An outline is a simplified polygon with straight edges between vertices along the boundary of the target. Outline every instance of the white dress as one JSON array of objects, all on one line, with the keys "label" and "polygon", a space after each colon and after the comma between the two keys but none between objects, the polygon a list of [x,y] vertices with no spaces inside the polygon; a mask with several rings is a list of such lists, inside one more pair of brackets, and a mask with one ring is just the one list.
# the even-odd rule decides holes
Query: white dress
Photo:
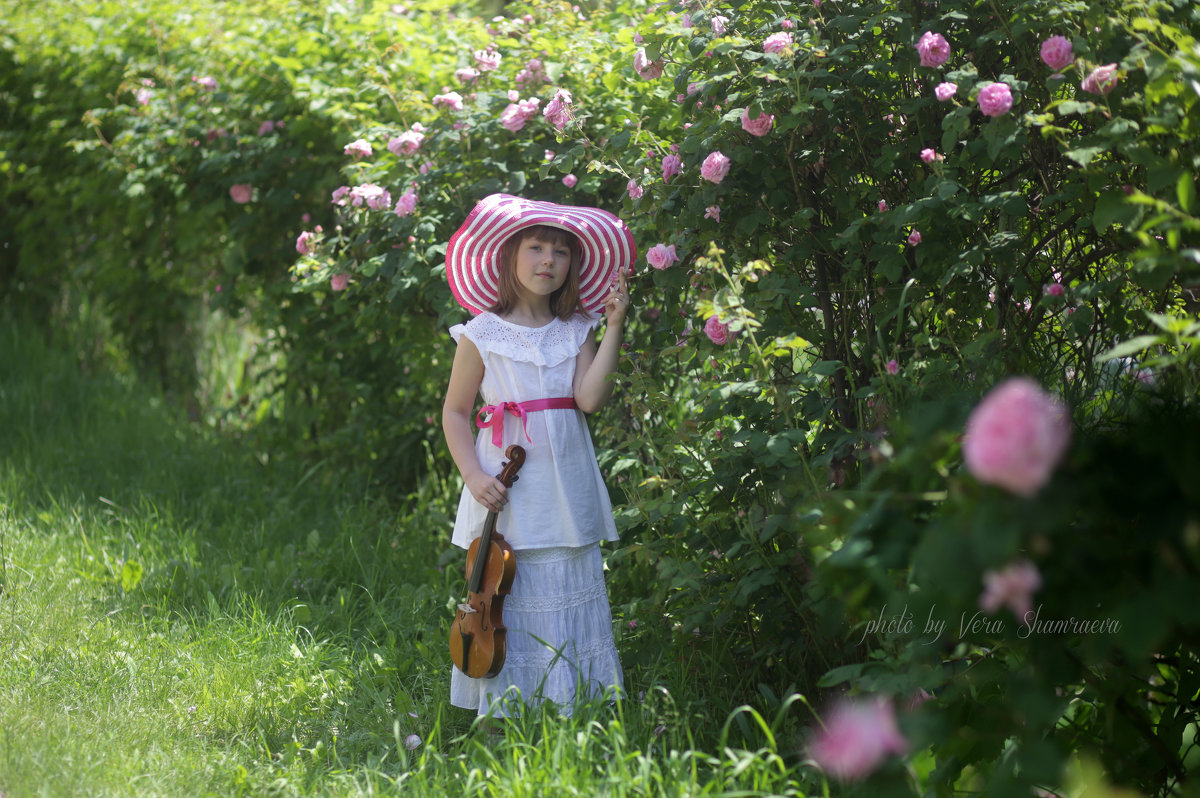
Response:
[{"label": "white dress", "polygon": [[[509,493],[509,503],[497,516],[496,529],[516,551],[516,576],[503,608],[507,652],[503,670],[492,679],[473,679],[452,667],[451,704],[498,716],[511,715],[522,703],[535,704],[542,699],[554,701],[567,714],[576,695],[598,696],[622,685],[623,677],[614,642],[599,541],[618,539],[611,507],[583,412],[575,408],[530,411],[523,420],[505,413],[501,447],[493,444],[491,428],[482,429],[476,439],[476,453],[485,472],[499,474],[507,447],[516,442],[525,448],[526,458]],[[599,320],[579,315],[535,328],[520,326],[487,312],[449,330],[455,342],[465,335],[478,348],[485,367],[480,393],[486,405],[572,396],[576,356]],[[463,489],[452,538],[454,544],[465,549],[480,534],[488,511]]]}]

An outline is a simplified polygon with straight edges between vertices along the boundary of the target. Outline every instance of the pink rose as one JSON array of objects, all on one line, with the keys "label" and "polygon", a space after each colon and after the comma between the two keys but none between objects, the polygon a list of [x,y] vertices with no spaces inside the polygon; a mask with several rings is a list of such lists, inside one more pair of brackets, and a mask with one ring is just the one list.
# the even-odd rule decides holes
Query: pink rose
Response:
[{"label": "pink rose", "polygon": [[887,362],[885,367],[888,374],[890,375],[894,375],[898,374],[899,370],[899,365],[897,360],[892,359]]},{"label": "pink rose", "polygon": [[314,247],[313,240],[315,236],[311,231],[303,231],[296,240],[295,246],[297,251],[300,255],[306,255],[313,251]]},{"label": "pink rose", "polygon": [[358,207],[365,203],[367,207],[376,210],[385,210],[390,207],[391,203],[390,193],[385,189],[375,184],[366,183],[355,187],[349,191],[351,206]]},{"label": "pink rose", "polygon": [[674,245],[665,245],[660,243],[651,248],[646,255],[648,263],[654,268],[662,270],[667,268],[679,261],[675,249]]},{"label": "pink rose", "polygon": [[499,53],[489,48],[490,49],[479,50],[474,52],[474,59],[481,72],[493,71],[499,68],[502,59]]},{"label": "pink rose", "polygon": [[712,32],[717,36],[721,36],[725,34],[729,20],[727,17],[718,15],[712,17],[710,21]]},{"label": "pink rose", "polygon": [[1108,95],[1118,83],[1117,64],[1112,63],[1107,65],[1098,67],[1091,72],[1082,82],[1081,87],[1084,91],[1095,94]]},{"label": "pink rose", "polygon": [[741,125],[744,130],[752,135],[759,137],[765,136],[772,128],[775,116],[769,114],[763,113],[752,119],[750,118],[749,113],[750,110],[748,106],[743,112],[741,118]]},{"label": "pink rose", "polygon": [[630,179],[627,184],[627,193],[632,200],[640,199],[644,194],[644,189],[637,184],[635,179]]},{"label": "pink rose", "polygon": [[719,184],[728,174],[730,167],[730,159],[722,154],[720,151],[714,151],[707,156],[701,166],[701,177],[714,183]]},{"label": "pink rose", "polygon": [[275,130],[276,124],[273,120],[268,120],[261,123],[258,132],[258,136],[264,136],[269,134]]},{"label": "pink rose", "polygon": [[728,329],[727,325],[720,322],[718,316],[714,315],[707,319],[704,327],[704,331],[708,338],[715,344],[719,346],[726,345],[728,338]]},{"label": "pink rose", "polygon": [[459,111],[463,110],[463,98],[459,93],[451,91],[433,97],[432,102],[433,106],[443,105],[454,111]]},{"label": "pink rose", "polygon": [[954,96],[957,91],[957,84],[950,82],[942,82],[933,90],[938,101],[945,102]]},{"label": "pink rose", "polygon": [[331,290],[338,291],[342,291],[347,288],[349,280],[349,274],[341,273],[332,276],[330,282]]},{"label": "pink rose", "polygon": [[1026,376],[1007,380],[988,393],[968,416],[963,445],[964,460],[967,470],[981,482],[1000,486],[1019,496],[1031,497],[1047,482],[1066,449],[1070,438],[1070,419],[1063,405],[1054,397],[1042,390],[1035,381]]},{"label": "pink rose", "polygon": [[762,50],[766,53],[772,53],[779,54],[791,47],[793,40],[792,34],[783,32],[770,35],[764,41]]},{"label": "pink rose", "polygon": [[344,147],[344,153],[354,158],[359,159],[370,157],[373,153],[372,149],[369,143],[362,139],[357,139]]},{"label": "pink rose", "polygon": [[885,212],[888,210],[888,206],[886,200],[882,199],[877,203],[877,208],[879,212]]},{"label": "pink rose", "polygon": [[577,177],[573,174],[567,174],[562,178],[562,182],[567,188],[572,188],[576,185],[577,181]]},{"label": "pink rose", "polygon": [[405,217],[411,215],[415,209],[418,199],[416,192],[413,188],[410,188],[396,200],[395,211],[395,215],[399,217]]},{"label": "pink rose", "polygon": [[915,247],[921,243],[922,238],[920,232],[914,229],[910,234],[907,239],[908,244]]},{"label": "pink rose", "polygon": [[719,205],[712,206],[708,206],[705,211],[704,218],[711,219],[719,223],[720,221],[720,214],[721,210]]},{"label": "pink rose", "polygon": [[926,31],[915,46],[919,53],[921,66],[930,67],[938,67],[945,63],[951,55],[951,49],[949,43],[940,33],[934,33]]},{"label": "pink rose", "polygon": [[785,30],[789,30],[793,29],[795,24],[793,20],[789,18],[785,18],[781,23],[781,25]]},{"label": "pink rose", "polygon": [[674,175],[679,174],[682,170],[682,161],[676,154],[669,154],[662,159],[662,171],[664,183],[669,183],[669,179]]},{"label": "pink rose", "polygon": [[416,153],[423,144],[425,138],[422,127],[415,125],[412,129],[403,132],[389,140],[386,146],[388,150],[398,157],[410,156]]},{"label": "pink rose", "polygon": [[809,747],[809,753],[821,769],[840,781],[856,781],[865,777],[877,768],[889,754],[904,754],[909,745],[899,731],[892,702],[885,698],[842,700],[828,715],[823,726]]},{"label": "pink rose", "polygon": [[1043,290],[1044,294],[1055,297],[1062,297],[1065,293],[1065,288],[1060,282],[1055,282],[1044,286]]},{"label": "pink rose", "polygon": [[986,571],[983,576],[984,590],[979,599],[979,608],[988,615],[993,614],[1003,606],[1008,606],[1019,620],[1024,619],[1032,609],[1032,595],[1041,587],[1042,579],[1037,567],[1027,560],[1021,560],[1009,564],[1002,569]]},{"label": "pink rose", "polygon": [[154,92],[147,88],[138,88],[136,95],[136,101],[141,105],[148,105],[153,97]]},{"label": "pink rose", "polygon": [[234,184],[229,189],[229,195],[235,203],[242,204],[250,202],[253,196],[253,188],[251,184]]},{"label": "pink rose", "polygon": [[544,117],[559,131],[563,131],[566,126],[573,118],[572,97],[569,91],[559,88],[545,108],[543,112]]},{"label": "pink rose", "polygon": [[455,78],[464,84],[469,84],[476,80],[480,74],[479,70],[469,67],[463,67],[465,68],[460,68],[455,71]]},{"label": "pink rose", "polygon": [[345,196],[350,193],[350,188],[347,186],[340,186],[332,192],[331,199],[331,203],[340,206],[344,206],[346,203]]},{"label": "pink rose", "polygon": [[1013,102],[1011,91],[1006,83],[994,82],[985,85],[980,89],[977,100],[983,114],[990,117],[996,117],[1006,114],[1012,108]]},{"label": "pink rose", "polygon": [[537,98],[531,98],[515,103],[510,103],[501,114],[500,119],[501,125],[510,131],[515,133],[522,129],[528,121],[537,113],[540,102]]},{"label": "pink rose", "polygon": [[1040,54],[1044,63],[1057,73],[1069,67],[1073,60],[1073,48],[1071,42],[1063,36],[1056,35],[1041,43]]},{"label": "pink rose", "polygon": [[192,77],[193,82],[197,83],[201,88],[207,91],[216,91],[219,86],[218,82],[210,76]]},{"label": "pink rose", "polygon": [[928,164],[939,158],[935,150],[931,148],[923,148],[920,153],[920,158],[924,163]]},{"label": "pink rose", "polygon": [[651,80],[656,79],[661,76],[664,65],[661,59],[652,61],[648,60],[644,49],[639,49],[634,57],[634,68],[641,78],[647,80]]}]

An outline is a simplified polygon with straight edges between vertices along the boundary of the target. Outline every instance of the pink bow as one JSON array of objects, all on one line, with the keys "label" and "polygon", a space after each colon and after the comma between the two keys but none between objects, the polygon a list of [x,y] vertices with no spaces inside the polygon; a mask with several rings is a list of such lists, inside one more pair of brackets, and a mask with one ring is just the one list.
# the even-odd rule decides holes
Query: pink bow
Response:
[{"label": "pink bow", "polygon": [[502,448],[504,415],[509,413],[521,419],[522,429],[528,442],[533,443],[526,428],[526,418],[528,412],[550,409],[574,409],[576,405],[573,397],[563,397],[532,400],[521,402],[506,402],[482,407],[477,414],[476,425],[479,429],[491,428],[492,444]]}]

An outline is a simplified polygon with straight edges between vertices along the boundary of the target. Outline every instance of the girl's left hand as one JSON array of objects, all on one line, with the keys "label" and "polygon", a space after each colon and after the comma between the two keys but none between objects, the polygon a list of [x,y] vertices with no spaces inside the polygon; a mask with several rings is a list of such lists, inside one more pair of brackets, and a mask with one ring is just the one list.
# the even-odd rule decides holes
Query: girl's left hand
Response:
[{"label": "girl's left hand", "polygon": [[605,299],[604,306],[607,323],[611,324],[623,322],[629,307],[630,302],[625,269],[621,269],[618,274],[618,279],[609,295]]}]

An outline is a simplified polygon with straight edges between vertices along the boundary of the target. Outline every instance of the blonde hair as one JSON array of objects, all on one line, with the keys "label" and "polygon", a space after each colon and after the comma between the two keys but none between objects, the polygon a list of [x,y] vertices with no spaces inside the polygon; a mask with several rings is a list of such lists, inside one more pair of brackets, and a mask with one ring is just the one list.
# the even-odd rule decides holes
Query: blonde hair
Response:
[{"label": "blonde hair", "polygon": [[570,251],[570,265],[566,279],[560,287],[550,295],[550,308],[553,314],[563,320],[567,320],[576,313],[584,312],[579,291],[579,277],[582,255],[582,246],[577,236],[565,229],[548,225],[535,225],[515,232],[501,246],[499,253],[500,272],[497,301],[489,310],[498,315],[502,315],[514,308],[519,292],[519,283],[515,269],[518,251],[525,240],[533,238],[554,246],[566,245]]}]

